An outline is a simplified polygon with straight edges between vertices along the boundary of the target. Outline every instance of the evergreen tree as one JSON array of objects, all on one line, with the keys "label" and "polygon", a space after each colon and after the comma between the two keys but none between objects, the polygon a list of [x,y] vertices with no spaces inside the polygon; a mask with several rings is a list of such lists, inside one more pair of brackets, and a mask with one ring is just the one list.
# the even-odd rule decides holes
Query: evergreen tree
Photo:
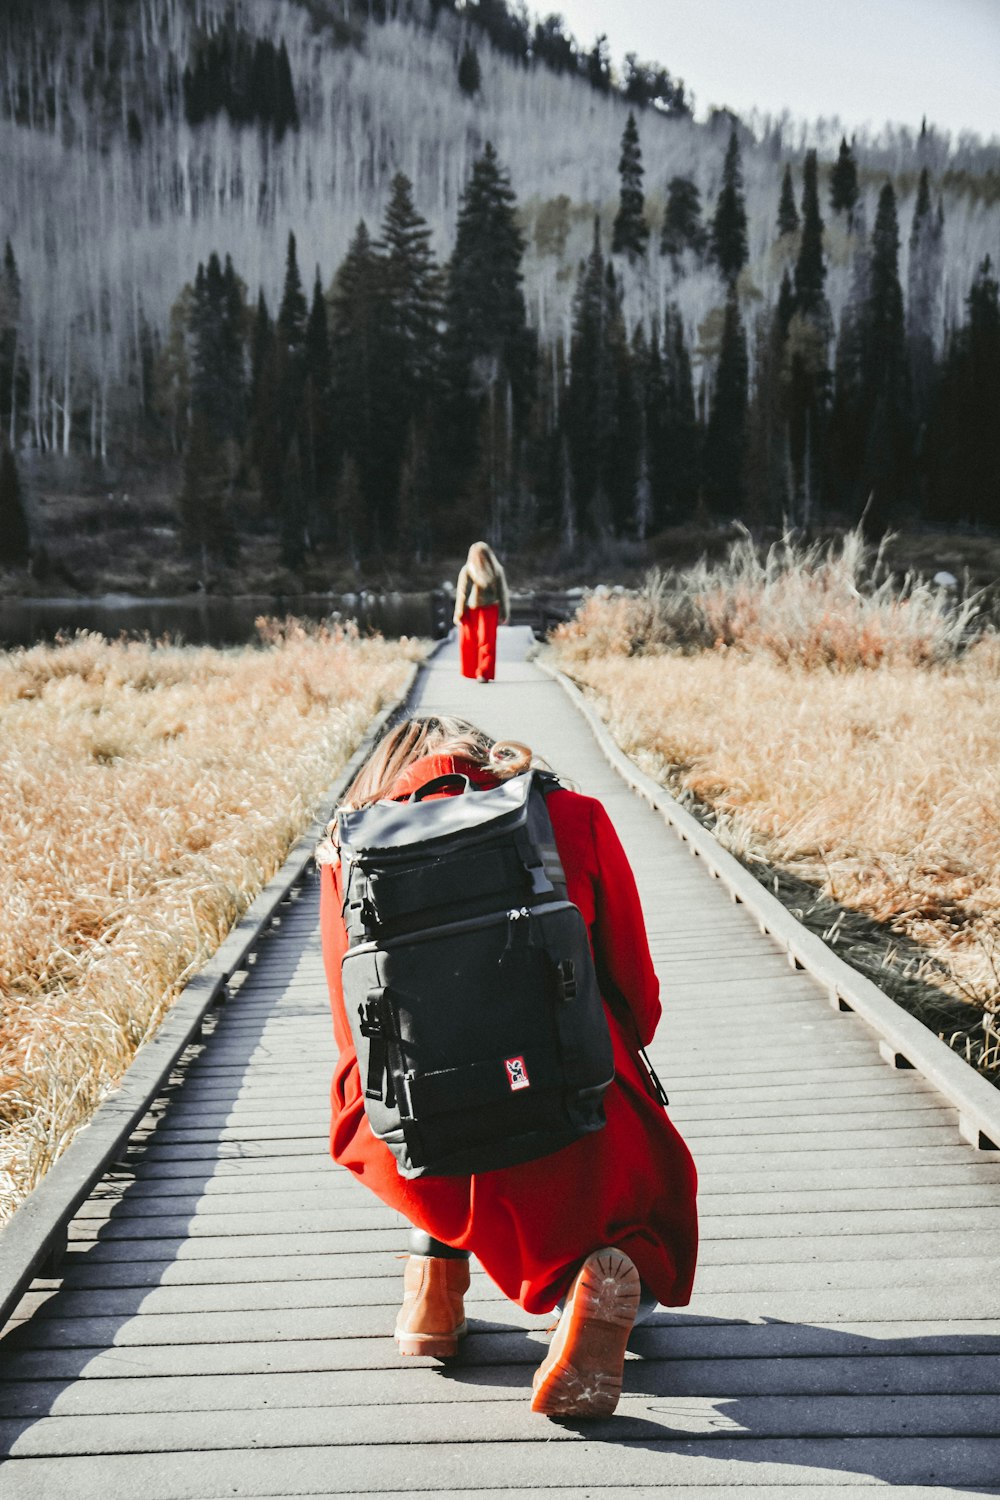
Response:
[{"label": "evergreen tree", "polygon": [[730,133],[723,169],[722,183],[710,232],[710,253],[726,281],[732,285],[749,258],[746,215],[739,145],[735,128]]},{"label": "evergreen tree", "polygon": [[384,265],[362,220],[336,275],[332,295],[331,354],[336,432],[341,435],[344,453],[354,461],[361,500],[355,505],[352,487],[351,526],[352,544],[361,556],[390,543],[392,539],[381,535],[379,521],[385,482],[381,436],[387,405],[384,393],[385,362],[379,357],[385,341],[385,304]]},{"label": "evergreen tree", "polygon": [[907,339],[914,417],[918,427],[926,422],[935,372],[935,337],[938,324],[943,264],[943,213],[932,210],[927,167],[921,173],[909,241],[907,319]]},{"label": "evergreen tree", "polygon": [[402,174],[397,174],[392,181],[391,196],[382,227],[380,248],[385,257],[385,279],[392,354],[401,388],[405,388],[414,407],[429,396],[438,374],[442,312],[442,276],[430,247],[431,229],[414,207],[411,182]]},{"label": "evergreen tree", "polygon": [[799,230],[799,216],[795,201],[790,164],[786,164],[782,182],[777,221],[777,233],[780,238],[793,235]]},{"label": "evergreen tree", "polygon": [[630,110],[622,139],[619,164],[620,184],[620,201],[612,232],[612,253],[627,255],[630,261],[640,260],[645,254],[649,235],[649,228],[644,216],[644,196],[642,186],[643,171],[639,137],[634,115]]},{"label": "evergreen tree", "polygon": [[297,247],[294,233],[289,232],[286,254],[286,268],[282,298],[276,324],[282,343],[292,360],[298,363],[304,358],[309,311],[297,262]]},{"label": "evergreen tree", "polygon": [[621,520],[621,493],[631,489],[630,455],[623,454],[619,440],[622,405],[620,383],[629,352],[614,268],[605,262],[600,243],[599,221],[595,221],[593,247],[587,262],[580,267],[574,304],[570,383],[566,398],[565,425],[572,468],[575,521],[579,533],[599,537],[610,533],[616,519]]},{"label": "evergreen tree", "polygon": [[844,212],[847,216],[848,228],[853,228],[855,210],[859,196],[857,167],[854,157],[852,147],[848,145],[846,138],[842,137],[837,161],[831,173],[830,184],[830,205],[834,213]]},{"label": "evergreen tree", "polygon": [[23,353],[20,327],[21,311],[21,284],[14,253],[9,238],[5,244],[3,263],[0,273],[0,429],[12,443],[17,441],[18,420],[26,413],[30,391],[29,376]]},{"label": "evergreen tree", "polygon": [[744,466],[748,393],[748,359],[745,334],[734,287],[730,287],[726,305],[715,384],[706,434],[704,462],[704,484],[706,501],[713,513],[733,516],[740,515],[744,493]]},{"label": "evergreen tree", "polygon": [[207,413],[196,406],[193,412],[189,439],[185,455],[183,485],[179,501],[182,535],[185,547],[200,558],[202,582],[207,581],[215,567],[231,564],[237,555],[237,539],[228,511],[229,474],[224,456]]},{"label": "evergreen tree", "polygon": [[457,79],[461,92],[470,97],[476,95],[481,90],[481,69],[477,52],[467,41],[460,55],[457,72]]},{"label": "evergreen tree", "polygon": [[281,302],[275,324],[275,369],[279,419],[278,437],[281,471],[278,511],[283,563],[292,568],[300,566],[309,544],[308,522],[311,458],[308,448],[308,431],[304,416],[304,399],[307,374],[307,349],[309,310],[297,262],[297,248],[294,234],[289,232],[286,254],[286,268]]},{"label": "evergreen tree", "polygon": [[602,93],[610,92],[612,85],[612,71],[610,50],[606,34],[600,34],[585,61],[585,71],[587,79],[593,88]]},{"label": "evergreen tree", "polygon": [[697,502],[699,479],[698,432],[690,357],[686,345],[682,318],[676,305],[669,305],[665,316],[662,347],[662,372],[663,406],[660,421],[651,426],[651,478],[654,500],[654,525],[675,524],[688,518],[694,512]]},{"label": "evergreen tree", "polygon": [[444,398],[436,425],[435,478],[439,490],[467,496],[471,517],[481,513],[500,517],[507,513],[509,496],[496,487],[514,480],[513,462],[520,447],[520,435],[529,410],[536,367],[536,340],[528,326],[522,284],[523,237],[517,223],[515,195],[490,143],[476,162],[462,197],[453,252],[447,275],[442,371]]},{"label": "evergreen tree", "polygon": [[707,236],[701,217],[701,203],[699,189],[692,179],[676,175],[669,182],[666,206],[660,240],[660,255],[669,255],[676,262],[688,248],[700,259],[705,253]]},{"label": "evergreen tree", "polygon": [[952,336],[936,391],[930,424],[929,459],[929,510],[932,518],[950,523],[963,522],[1000,527],[1000,422],[996,419],[1000,406],[1000,287],[989,256],[980,265],[966,301],[966,324]]},{"label": "evergreen tree", "polygon": [[861,389],[863,408],[867,415],[864,461],[865,485],[874,498],[868,514],[872,531],[880,532],[906,492],[909,480],[909,390],[903,300],[898,271],[899,240],[895,193],[890,182],[881,190],[872,238],[869,295],[863,318]]},{"label": "evergreen tree", "polygon": [[328,508],[334,485],[336,451],[333,435],[332,406],[332,369],[327,307],[317,266],[306,334],[305,353],[305,378],[301,415],[299,445],[302,461],[307,511],[306,516],[307,530],[312,534],[328,525]]},{"label": "evergreen tree", "polygon": [[243,441],[245,422],[244,321],[243,289],[227,255],[224,269],[214,251],[205,265],[199,263],[190,313],[192,345],[191,396],[193,410],[200,413],[205,420],[207,438],[218,444]]},{"label": "evergreen tree", "polygon": [[420,451],[422,465],[426,462],[424,447],[432,406],[440,380],[442,299],[441,274],[430,248],[431,230],[414,206],[410,181],[401,173],[395,176],[377,250],[382,259],[384,305],[379,359],[383,367],[384,406],[383,435],[385,477],[381,523],[386,535],[398,535],[396,510],[401,491],[400,469],[411,429],[413,452]]},{"label": "evergreen tree", "polygon": [[801,240],[794,276],[795,310],[788,327],[785,351],[793,506],[796,521],[807,528],[812,522],[824,472],[827,408],[829,389],[828,351],[831,332],[831,316],[825,293],[825,267],[822,242],[823,225],[819,210],[816,151],[808,151],[804,165]]},{"label": "evergreen tree", "polygon": [[835,505],[858,513],[862,487],[866,420],[864,404],[865,359],[864,340],[865,315],[871,292],[871,255],[863,213],[860,207],[855,216],[856,247],[853,260],[851,286],[841,319],[837,341],[834,371],[834,395],[830,426],[830,448],[829,495]]},{"label": "evergreen tree", "polygon": [[815,149],[806,153],[803,175],[802,232],[799,254],[796,263],[794,280],[797,311],[816,322],[829,319],[824,289],[826,271],[823,256],[823,222],[820,215],[817,180],[817,155]]},{"label": "evergreen tree", "polygon": [[778,303],[772,311],[757,316],[754,338],[754,386],[747,417],[746,470],[746,514],[749,524],[783,523],[791,511],[787,384],[785,377],[785,346],[792,315],[793,297],[790,280],[786,270]]},{"label": "evergreen tree", "polygon": [[462,390],[509,380],[518,404],[527,396],[534,367],[534,343],[527,326],[521,267],[525,246],[516,216],[516,199],[506,171],[501,167],[492,144],[488,143],[475,163],[460,204],[454,249],[449,267],[445,308],[447,328],[446,343],[453,374]]},{"label": "evergreen tree", "polygon": [[5,443],[0,449],[0,564],[19,566],[26,564],[29,556],[30,534],[15,458],[9,447]]}]

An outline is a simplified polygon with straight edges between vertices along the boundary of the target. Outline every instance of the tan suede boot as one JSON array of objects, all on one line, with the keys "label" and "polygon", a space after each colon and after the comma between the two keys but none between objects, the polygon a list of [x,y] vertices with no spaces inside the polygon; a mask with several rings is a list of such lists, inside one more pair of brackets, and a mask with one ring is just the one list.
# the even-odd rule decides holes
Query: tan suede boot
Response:
[{"label": "tan suede boot", "polygon": [[467,1331],[463,1300],[470,1283],[469,1260],[410,1254],[404,1274],[404,1300],[396,1320],[395,1337],[401,1355],[420,1355],[444,1359],[454,1356],[458,1349],[458,1341]]}]

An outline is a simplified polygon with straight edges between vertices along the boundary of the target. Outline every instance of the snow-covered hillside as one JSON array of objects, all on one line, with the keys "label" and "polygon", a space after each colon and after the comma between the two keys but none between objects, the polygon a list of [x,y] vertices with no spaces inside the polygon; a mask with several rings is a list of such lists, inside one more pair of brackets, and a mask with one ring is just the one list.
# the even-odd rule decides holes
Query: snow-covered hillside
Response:
[{"label": "snow-covered hillside", "polygon": [[[595,212],[608,231],[617,199],[619,143],[629,109],[618,96],[598,94],[581,80],[502,59],[477,35],[483,87],[471,100],[456,85],[456,60],[464,40],[461,20],[445,11],[435,18],[427,0],[399,0],[395,18],[362,27],[360,46],[344,41],[340,2],[284,0],[110,0],[15,3],[0,30],[0,159],[3,163],[0,238],[11,240],[22,282],[21,336],[31,375],[32,435],[41,447],[106,446],[117,406],[141,383],[144,327],[166,338],[171,306],[209,252],[229,253],[252,298],[261,286],[273,306],[280,288],[288,232],[294,230],[305,275],[316,265],[328,284],[360,219],[378,225],[394,172],[407,173],[441,259],[449,253],[460,195],[474,157],[490,139],[512,176],[529,242],[525,271],[528,306],[544,341],[566,337],[577,266],[589,248]],[[287,47],[301,124],[280,139],[255,125],[235,126],[224,112],[194,127],[186,123],[179,82],[200,36],[231,22]],[[961,172],[947,185],[947,146],[901,135],[889,142],[857,146],[869,222],[887,170],[896,180],[905,250],[919,167],[929,155],[946,214],[946,288],[941,317],[957,313],[977,263],[1000,248],[1000,201],[975,196]],[[639,116],[648,213],[657,228],[668,180],[677,173],[694,177],[709,211],[718,188],[728,129],[666,118],[649,109]],[[800,133],[767,121],[743,148],[753,286],[770,302],[783,267],[773,250],[782,164],[801,160]],[[711,270],[679,277],[658,253],[654,233],[647,265],[626,274],[626,313],[631,321],[659,314],[670,299],[678,301],[696,347],[698,326],[724,292]],[[845,298],[850,275],[843,235],[828,223],[829,295],[835,319]],[[820,153],[829,164],[837,150],[833,132]],[[980,171],[985,153],[968,149],[963,157]]]}]

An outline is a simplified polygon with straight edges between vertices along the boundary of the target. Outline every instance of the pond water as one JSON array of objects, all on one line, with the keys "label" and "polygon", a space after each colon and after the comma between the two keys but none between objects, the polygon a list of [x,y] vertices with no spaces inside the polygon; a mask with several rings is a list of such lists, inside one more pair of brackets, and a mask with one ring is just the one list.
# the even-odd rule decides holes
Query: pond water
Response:
[{"label": "pond water", "polygon": [[98,598],[10,598],[0,600],[0,647],[13,647],[53,639],[58,633],[92,629],[110,637],[148,632],[154,639],[167,634],[186,643],[218,646],[244,644],[258,639],[254,623],[258,616],[295,616],[315,621],[332,617],[356,620],[362,631],[377,630],[390,637],[405,635],[441,638],[450,628],[452,601],[443,590],[418,593],[269,595],[220,596],[205,594],[158,598],[111,594]]}]

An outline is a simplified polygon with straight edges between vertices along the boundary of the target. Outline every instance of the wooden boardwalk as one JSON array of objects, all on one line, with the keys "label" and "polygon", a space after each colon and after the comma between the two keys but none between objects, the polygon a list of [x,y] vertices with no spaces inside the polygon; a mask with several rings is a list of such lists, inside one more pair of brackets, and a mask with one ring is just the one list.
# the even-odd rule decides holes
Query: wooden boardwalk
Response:
[{"label": "wooden boardwalk", "polygon": [[601,1424],[557,1424],[529,1415],[526,1394],[551,1321],[522,1315],[475,1272],[464,1356],[452,1367],[397,1359],[390,1335],[401,1286],[402,1222],[328,1161],[325,1136],[333,1049],[316,927],[316,882],[306,886],[176,1091],[153,1112],[129,1170],[109,1176],[74,1220],[62,1283],[35,1282],[0,1344],[0,1500],[181,1500],[186,1497],[408,1494],[574,1496],[710,1495],[745,1486],[763,1495],[849,1498],[889,1484],[904,1498],[1000,1492],[1000,1161],[959,1142],[955,1113],[915,1074],[890,1071],[860,1020],[831,1011],[816,983],[789,963],[608,766],[563,690],[524,660],[527,631],[504,632],[499,681],[488,688],[458,680],[453,644],[438,655],[418,688],[422,710],[461,712],[496,732],[528,740],[561,772],[606,802],[636,868],[667,1008],[652,1054],[700,1168],[703,1245],[694,1301],[634,1332],[619,1413]]}]

